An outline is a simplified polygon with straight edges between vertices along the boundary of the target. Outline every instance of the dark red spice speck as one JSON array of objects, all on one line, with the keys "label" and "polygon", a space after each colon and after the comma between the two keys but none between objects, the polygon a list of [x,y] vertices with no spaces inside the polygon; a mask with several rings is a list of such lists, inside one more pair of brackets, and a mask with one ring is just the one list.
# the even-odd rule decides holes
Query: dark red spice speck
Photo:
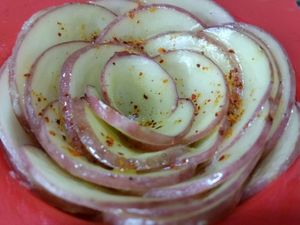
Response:
[{"label": "dark red spice speck", "polygon": [[49,131],[49,134],[53,136],[56,136],[56,133],[53,131]]},{"label": "dark red spice speck", "polygon": [[223,161],[229,158],[229,155],[225,154],[226,155],[222,155],[219,159],[219,161]]},{"label": "dark red spice speck", "polygon": [[134,11],[130,11],[129,13],[128,11],[128,17],[132,19],[135,17],[135,12]]},{"label": "dark red spice speck", "polygon": [[219,161],[223,161],[225,158],[225,156],[223,154],[219,159]]},{"label": "dark red spice speck", "polygon": [[114,144],[114,139],[112,137],[108,136],[106,136],[106,144],[110,147],[112,147]]},{"label": "dark red spice speck", "polygon": [[219,132],[220,135],[223,136],[225,135],[225,131],[222,129],[220,129]]},{"label": "dark red spice speck", "polygon": [[84,155],[81,153],[81,152],[70,147],[67,147],[67,149],[72,155],[76,157]]},{"label": "dark red spice speck", "polygon": [[161,53],[166,53],[166,49],[162,48],[160,48],[157,50]]},{"label": "dark red spice speck", "polygon": [[273,122],[274,119],[272,115],[270,113],[267,118],[270,122]]},{"label": "dark red spice speck", "polygon": [[197,96],[196,94],[192,94],[191,98],[193,101],[196,100]]}]

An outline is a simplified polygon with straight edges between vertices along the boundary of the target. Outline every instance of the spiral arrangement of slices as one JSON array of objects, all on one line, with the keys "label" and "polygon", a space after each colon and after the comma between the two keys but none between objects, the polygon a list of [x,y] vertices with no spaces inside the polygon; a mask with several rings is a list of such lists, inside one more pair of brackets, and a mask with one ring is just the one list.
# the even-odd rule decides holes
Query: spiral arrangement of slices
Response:
[{"label": "spiral arrangement of slices", "polygon": [[297,156],[300,124],[299,110],[295,102],[295,76],[287,56],[278,42],[268,33],[252,25],[236,22],[228,12],[212,1],[206,0],[147,0],[139,1],[117,0],[100,0],[87,3],[74,3],[50,8],[33,15],[24,25],[18,37],[12,56],[1,68],[0,85],[4,94],[0,97],[2,116],[0,120],[1,139],[12,164],[32,189],[38,190],[58,204],[63,203],[63,210],[74,212],[101,214],[101,219],[108,224],[194,224],[211,223],[233,209],[242,198],[252,196],[286,169]]}]

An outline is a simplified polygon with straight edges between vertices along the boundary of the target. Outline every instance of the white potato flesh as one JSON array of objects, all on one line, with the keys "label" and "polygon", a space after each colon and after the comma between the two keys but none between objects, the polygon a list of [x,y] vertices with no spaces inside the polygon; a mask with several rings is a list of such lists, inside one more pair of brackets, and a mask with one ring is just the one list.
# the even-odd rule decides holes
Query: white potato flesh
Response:
[{"label": "white potato flesh", "polygon": [[[124,145],[121,136],[116,132],[116,130],[99,118],[87,104],[84,104],[84,111],[81,117],[85,119],[85,124],[91,128],[91,130],[96,137],[99,142],[104,146],[102,147],[111,150],[114,154],[118,154],[123,156],[126,158],[134,158],[141,159],[146,158],[150,155],[156,153],[141,153],[141,150],[137,149],[132,146],[128,147],[125,143]],[[92,137],[86,133],[82,129],[79,133],[79,137],[84,138],[85,136],[89,137],[87,140]],[[107,140],[113,140],[113,143],[111,143]],[[82,139],[82,142],[84,143],[86,142]],[[80,122],[81,119],[76,122]]]},{"label": "white potato flesh", "polygon": [[287,169],[300,154],[300,103],[295,105],[296,83],[293,69],[285,51],[271,35],[252,25],[237,23],[230,14],[213,0],[88,0],[88,3],[71,3],[46,9],[38,12],[25,22],[17,39],[11,58],[0,69],[0,101],[2,115],[0,119],[0,139],[12,165],[28,189],[55,197],[62,204],[93,210],[101,216],[101,222],[116,224],[149,224],[164,225],[213,223],[234,208],[242,198],[248,198],[259,191]]},{"label": "white potato flesh", "polygon": [[298,146],[300,138],[300,120],[299,116],[300,114],[296,106],[294,106],[288,123],[282,135],[279,139],[272,151],[266,155],[263,159],[257,166],[252,174],[250,179],[247,184],[244,190],[244,197],[248,198],[249,197],[255,194],[263,188],[269,183],[281,174],[286,171],[299,154],[299,146]]},{"label": "white potato flesh", "polygon": [[163,32],[174,31],[194,31],[201,30],[203,27],[196,18],[192,16],[186,11],[182,9],[173,6],[159,5],[149,5],[130,12],[118,18],[114,21],[108,26],[103,34],[99,37],[98,42],[103,42],[112,40],[117,39],[123,41],[142,41]]},{"label": "white potato flesh", "polygon": [[204,32],[214,38],[223,42],[229,49],[233,49],[234,53],[239,61],[243,74],[243,93],[241,101],[242,105],[241,104],[242,109],[237,122],[233,124],[230,134],[223,142],[220,148],[224,149],[228,147],[251,121],[256,111],[259,110],[269,97],[271,89],[271,76],[272,72],[270,68],[270,64],[268,58],[265,53],[258,44],[248,37],[233,29],[225,27],[215,27],[204,30]]},{"label": "white potato flesh", "polygon": [[179,156],[177,162],[186,162],[198,164],[204,162],[209,162],[213,157],[220,143],[221,139],[219,132],[219,131],[223,124],[222,123],[217,126],[216,126],[214,130],[205,137],[198,141],[190,145],[188,151],[183,156]]},{"label": "white potato flesh", "polygon": [[190,99],[193,103],[195,108],[194,119],[192,126],[189,132],[184,138],[188,143],[196,141],[206,135],[220,122],[227,107],[228,99],[227,87],[223,73],[213,62],[206,57],[196,52],[184,50],[178,50],[169,52],[154,59],[160,64],[160,66],[168,72],[175,82],[179,98]]},{"label": "white potato flesh", "polygon": [[65,67],[61,79],[61,92],[68,94],[71,98],[83,96],[87,85],[93,85],[100,92],[100,77],[101,73],[105,66],[108,60],[117,52],[129,50],[126,46],[114,44],[104,44],[97,46],[92,46],[82,50],[81,52],[78,52],[70,57],[68,61],[65,63]]},{"label": "white potato flesh", "polygon": [[152,124],[152,119],[157,125],[155,128],[159,127],[161,122],[171,115],[173,111],[177,108],[178,98],[175,82],[166,71],[161,68],[160,65],[153,60],[143,55],[137,55],[126,52],[122,52],[120,53],[116,53],[108,62],[101,76],[102,94],[105,100],[109,105],[117,110],[124,115],[137,121],[142,125]]},{"label": "white potato flesh", "polygon": [[128,0],[93,0],[88,2],[93,3],[104,7],[110,10],[117,15],[121,15],[125,13],[138,7],[138,3]]},{"label": "white potato flesh", "polygon": [[23,174],[26,174],[24,163],[22,161],[21,155],[22,153],[20,147],[25,144],[33,144],[35,143],[29,135],[27,134],[19,123],[15,115],[10,101],[9,92],[9,77],[8,62],[5,62],[0,71],[0,87],[1,91],[0,100],[1,109],[0,126],[0,136],[2,143],[4,146],[8,155],[9,159],[17,170]]},{"label": "white potato flesh", "polygon": [[232,175],[226,182],[210,192],[200,197],[193,199],[188,205],[184,199],[170,205],[163,205],[153,208],[148,209],[138,208],[130,208],[120,214],[116,213],[112,219],[111,215],[106,215],[107,221],[114,221],[113,218],[117,221],[125,221],[129,223],[133,221],[138,221],[138,224],[157,224],[161,225],[188,224],[199,224],[200,222],[204,224],[215,220],[215,214],[224,213],[228,211],[228,204],[234,206],[239,198],[240,198],[241,188],[253,166],[253,163],[249,163]]},{"label": "white potato flesh", "polygon": [[205,55],[217,65],[222,70],[224,74],[228,74],[239,65],[233,60],[235,60],[225,49],[220,46],[220,43],[213,42],[206,37],[203,33],[199,34],[198,36],[194,34],[186,32],[171,32],[173,33],[162,34],[147,40],[144,46],[144,51],[152,57],[160,55],[168,51],[181,50],[190,50],[199,52]]},{"label": "white potato flesh", "polygon": [[280,84],[282,87],[282,94],[280,100],[278,100],[279,103],[275,113],[274,118],[273,124],[268,138],[272,138],[274,140],[270,140],[270,144],[279,138],[277,133],[279,128],[281,131],[287,122],[291,109],[293,106],[296,93],[295,90],[295,85],[292,84],[295,83],[295,74],[287,54],[283,48],[280,44],[276,39],[266,32],[254,26],[246,24],[239,24],[243,28],[248,31],[252,33],[262,40],[267,46],[270,52],[274,58],[277,65],[280,76]]},{"label": "white potato flesh", "polygon": [[203,24],[207,26],[214,26],[229,23],[234,22],[234,18],[224,9],[220,6],[214,1],[208,0],[197,0],[199,1],[191,0],[183,0],[185,1],[179,0],[141,0],[141,2],[148,4],[168,4],[177,6],[186,10],[193,14],[194,16],[198,17]]},{"label": "white potato flesh", "polygon": [[[16,112],[21,114],[25,113],[24,106],[24,85],[26,76],[30,71],[32,64],[41,53],[50,47],[57,44],[68,41],[79,40],[90,41],[95,39],[100,33],[115,17],[113,13],[103,7],[87,4],[81,4],[69,4],[54,8],[41,15],[31,26],[27,33],[23,33],[19,39],[14,50],[13,55],[12,74],[14,82],[13,84],[19,95],[19,103],[21,108],[21,112]],[[17,101],[14,98],[13,101]]]},{"label": "white potato flesh", "polygon": [[[265,34],[259,34],[264,32],[263,31],[256,27],[247,24],[241,23],[235,23],[233,24],[228,24],[225,26],[231,27],[251,38],[258,43],[265,52],[269,59],[271,68],[272,70],[272,88],[270,96],[276,103],[282,95],[281,74],[277,61],[275,58],[268,45],[268,41],[267,39],[263,40],[264,39],[259,37],[264,35]],[[257,31],[255,32],[251,32],[250,29],[247,29],[248,26],[253,28],[253,31]]]},{"label": "white potato flesh", "polygon": [[[59,166],[46,154],[39,148],[27,145],[20,149],[24,152],[23,160],[26,166],[28,177],[33,184],[58,197],[64,200],[77,205],[85,206],[89,208],[105,212],[113,210],[113,211],[136,207],[139,208],[148,208],[155,207],[165,202],[163,200],[153,199],[148,199],[138,196],[132,196],[120,193],[117,196],[114,190],[99,186],[75,177],[71,175]],[[168,204],[172,204],[172,202],[168,202]]]},{"label": "white potato flesh", "polygon": [[[138,171],[161,168],[173,165],[181,166],[187,163],[190,165],[194,165],[209,161],[212,157],[219,139],[218,131],[216,131],[208,138],[190,147],[182,145],[178,145],[168,148],[163,145],[161,151],[148,152],[138,148],[133,145],[124,142],[124,138],[114,129],[98,117],[88,104],[74,103],[75,109],[74,108],[75,124],[75,128],[82,142],[94,157],[109,166],[113,167],[134,168]],[[157,142],[162,142],[162,138],[161,135],[156,135]],[[136,132],[143,133],[138,130],[134,131]],[[156,144],[155,141],[150,144]],[[112,116],[111,112],[108,116]]]},{"label": "white potato flesh", "polygon": [[[43,117],[46,122],[41,125],[37,137],[38,140],[50,157],[61,167],[66,170],[71,174],[75,176],[95,184],[116,189],[123,190],[142,192],[152,187],[159,186],[165,186],[171,183],[176,183],[189,178],[193,173],[193,165],[185,165],[173,170],[159,170],[152,172],[140,174],[133,168],[125,167],[126,163],[129,163],[123,157],[115,158],[116,162],[119,163],[119,167],[106,168],[96,163],[89,161],[86,157],[87,152],[79,152],[66,141],[66,134],[63,126],[64,125],[57,121],[61,121],[61,115],[58,102],[54,102],[49,105],[44,112]],[[117,135],[112,128],[108,134],[104,133],[105,137],[103,143],[108,143],[107,138],[110,137],[110,141],[115,147],[118,143],[114,139]],[[104,150],[102,155],[99,154],[99,160],[105,164],[110,164],[104,162],[109,160],[109,151],[113,151],[116,149],[112,147]],[[98,130],[100,137],[102,132],[102,131]],[[82,125],[78,129],[84,129]],[[93,115],[87,115],[88,118]],[[108,148],[111,144],[107,144]]]},{"label": "white potato flesh", "polygon": [[31,129],[35,129],[38,125],[40,116],[44,108],[51,102],[59,98],[59,85],[60,75],[63,64],[68,57],[75,51],[88,45],[88,42],[73,41],[75,42],[68,42],[61,44],[55,46],[50,48],[43,53],[34,64],[29,77],[26,83],[25,92],[25,105],[28,117],[28,120],[31,126]]},{"label": "white potato flesh", "polygon": [[[113,127],[129,137],[140,142],[144,143],[160,145],[167,143],[167,141],[163,139],[169,139],[169,143],[171,144],[175,143],[175,139],[172,140],[172,137],[176,138],[178,135],[183,136],[188,130],[193,120],[194,111],[194,107],[191,101],[184,99],[178,100],[178,105],[175,111],[167,118],[159,124],[160,128],[158,129],[153,127],[154,124],[146,126],[141,126],[138,122],[127,117],[121,114],[105,103],[99,99],[97,91],[92,87],[88,86],[85,96],[91,107],[99,117],[105,121]],[[160,143],[161,139],[164,140],[163,143]]]},{"label": "white potato flesh", "polygon": [[194,107],[191,101],[184,99],[180,99],[177,106],[176,110],[167,118],[163,121],[162,122],[160,126],[163,126],[160,128],[155,130],[159,133],[170,136],[180,136],[190,127],[189,125],[193,122],[194,114]]},{"label": "white potato flesh", "polygon": [[27,169],[32,181],[42,187],[49,192],[56,196],[66,200],[73,203],[82,205],[99,210],[103,210],[100,204],[92,204],[93,201],[97,201],[98,203],[119,202],[124,204],[132,202],[139,198],[131,197],[122,197],[115,195],[108,190],[100,186],[95,185],[90,183],[74,177],[54,163],[41,149],[31,146],[24,146],[23,150],[26,156],[26,164],[28,165]]},{"label": "white potato flesh", "polygon": [[59,92],[60,97],[59,99],[63,113],[67,129],[67,132],[70,139],[77,140],[77,137],[72,125],[73,124],[72,107],[72,98],[77,97],[81,97],[84,95],[85,89],[87,85],[91,85],[95,86],[100,91],[100,75],[107,61],[113,56],[115,52],[121,51],[125,51],[127,47],[117,44],[104,44],[102,45],[91,45],[76,52],[69,57],[65,62],[61,72]]},{"label": "white potato flesh", "polygon": [[224,183],[217,187],[209,193],[198,198],[194,198],[192,202],[191,201],[189,205],[185,204],[186,200],[184,199],[175,203],[171,205],[163,205],[153,208],[148,209],[138,208],[130,208],[125,211],[128,215],[132,217],[139,216],[148,216],[153,218],[153,219],[159,216],[166,219],[171,216],[175,215],[185,215],[188,213],[194,212],[196,210],[202,211],[204,207],[214,203],[224,197],[228,196],[230,193],[237,192],[237,189],[244,183],[247,176],[251,171],[256,162],[249,162],[239,170],[232,174],[230,178],[224,182]]},{"label": "white potato flesh", "polygon": [[265,139],[270,125],[267,119],[270,111],[270,106],[267,101],[262,110],[252,122],[251,126],[244,130],[244,135],[224,152],[220,151],[216,153],[212,162],[206,167],[204,172],[199,174],[184,182],[166,187],[152,189],[144,195],[148,197],[167,198],[173,199],[190,196],[204,192],[213,188],[227,180],[233,172],[240,169],[240,168],[251,160],[254,160],[262,154]]}]

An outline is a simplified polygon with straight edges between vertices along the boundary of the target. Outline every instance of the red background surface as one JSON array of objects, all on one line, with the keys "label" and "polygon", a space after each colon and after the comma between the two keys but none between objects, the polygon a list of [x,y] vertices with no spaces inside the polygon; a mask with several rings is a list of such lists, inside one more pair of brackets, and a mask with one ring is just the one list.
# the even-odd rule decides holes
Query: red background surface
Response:
[{"label": "red background surface", "polygon": [[[274,225],[300,225],[300,158],[288,171],[257,195],[240,206],[226,219],[219,224],[221,225],[263,225],[267,224]],[[298,88],[297,93],[298,100],[300,100],[300,9],[296,5],[296,0],[218,0],[218,2],[234,15],[238,20],[256,25],[261,27],[273,34],[282,44],[286,49],[291,59],[296,71]],[[20,185],[9,174],[9,168],[2,151],[0,151],[0,225],[91,225],[95,223],[83,221],[63,213],[41,201]],[[16,36],[23,22],[31,16],[36,11],[49,6],[60,4],[66,2],[66,0],[0,0],[0,65],[10,55]]]}]

